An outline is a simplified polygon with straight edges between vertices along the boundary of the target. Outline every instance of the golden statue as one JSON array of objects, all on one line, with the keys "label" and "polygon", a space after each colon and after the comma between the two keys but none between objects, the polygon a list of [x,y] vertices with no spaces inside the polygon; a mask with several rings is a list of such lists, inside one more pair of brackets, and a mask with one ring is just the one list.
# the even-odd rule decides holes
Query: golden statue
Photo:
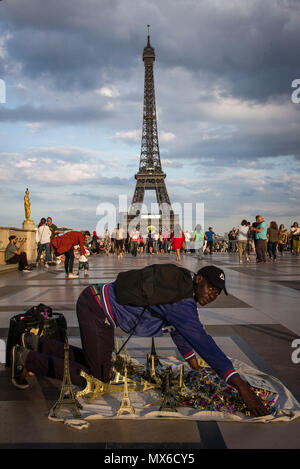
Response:
[{"label": "golden statue", "polygon": [[30,204],[31,206],[29,199],[29,191],[27,187],[25,194],[24,199],[25,217],[26,222],[27,221],[30,221],[30,215],[31,213],[30,208]]}]

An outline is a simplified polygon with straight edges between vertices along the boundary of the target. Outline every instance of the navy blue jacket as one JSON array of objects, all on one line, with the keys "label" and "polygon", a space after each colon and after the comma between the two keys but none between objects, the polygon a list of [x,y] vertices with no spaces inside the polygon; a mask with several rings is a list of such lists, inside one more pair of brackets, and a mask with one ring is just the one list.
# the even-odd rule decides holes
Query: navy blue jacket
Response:
[{"label": "navy blue jacket", "polygon": [[136,325],[135,335],[143,337],[147,337],[162,336],[164,332],[169,331],[171,336],[179,351],[185,360],[190,360],[194,357],[196,352],[213,368],[222,379],[229,382],[233,376],[238,375],[231,362],[221,350],[214,341],[205,331],[202,324],[199,319],[196,301],[192,298],[187,298],[175,303],[169,304],[154,305],[150,307],[159,315],[159,317],[153,316],[150,311],[141,306],[137,306],[123,305],[118,302],[115,292],[115,282],[112,283],[91,285],[91,289],[94,295],[95,300],[100,304],[108,318],[114,327],[120,327],[125,333],[131,333]]}]

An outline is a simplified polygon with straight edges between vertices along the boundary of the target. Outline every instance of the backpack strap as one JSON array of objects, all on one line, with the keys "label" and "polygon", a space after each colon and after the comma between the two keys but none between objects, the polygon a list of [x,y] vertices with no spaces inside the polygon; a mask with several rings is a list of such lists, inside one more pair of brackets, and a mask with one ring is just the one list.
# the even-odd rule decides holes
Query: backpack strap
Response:
[{"label": "backpack strap", "polygon": [[137,321],[135,325],[132,329],[130,333],[130,334],[126,340],[123,344],[119,351],[118,350],[117,355],[120,354],[120,353],[126,344],[130,339],[134,333],[145,311],[145,310],[149,307],[145,306]]}]

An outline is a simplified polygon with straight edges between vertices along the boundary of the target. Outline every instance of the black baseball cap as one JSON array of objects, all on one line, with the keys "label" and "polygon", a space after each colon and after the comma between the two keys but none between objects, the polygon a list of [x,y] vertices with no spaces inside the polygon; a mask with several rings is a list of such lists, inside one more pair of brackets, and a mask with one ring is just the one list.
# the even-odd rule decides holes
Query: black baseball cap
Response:
[{"label": "black baseball cap", "polygon": [[200,275],[204,277],[213,285],[219,288],[224,291],[225,294],[228,295],[228,293],[225,286],[225,274],[223,270],[212,265],[210,266],[206,266],[200,269],[197,273],[197,275]]}]

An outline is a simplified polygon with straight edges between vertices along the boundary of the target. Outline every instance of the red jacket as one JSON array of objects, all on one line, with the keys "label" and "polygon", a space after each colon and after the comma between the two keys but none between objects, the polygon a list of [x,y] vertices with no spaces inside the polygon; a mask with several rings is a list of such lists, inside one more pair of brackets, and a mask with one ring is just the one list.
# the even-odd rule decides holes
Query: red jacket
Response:
[{"label": "red jacket", "polygon": [[53,250],[55,255],[58,256],[68,251],[73,247],[80,244],[80,249],[82,256],[86,253],[84,245],[84,236],[81,232],[75,231],[70,231],[61,236],[57,236],[51,241],[50,245]]}]

